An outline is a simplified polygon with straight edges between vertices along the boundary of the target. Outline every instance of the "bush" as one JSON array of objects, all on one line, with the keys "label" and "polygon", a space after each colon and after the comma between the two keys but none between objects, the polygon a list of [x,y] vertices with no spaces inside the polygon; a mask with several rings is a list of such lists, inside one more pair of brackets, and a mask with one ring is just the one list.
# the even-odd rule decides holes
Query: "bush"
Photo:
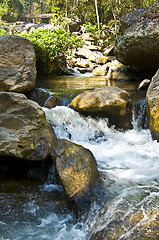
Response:
[{"label": "bush", "polygon": [[2,36],[7,34],[7,30],[3,29],[5,28],[0,28],[0,36]]},{"label": "bush", "polygon": [[68,52],[68,51],[79,47],[82,46],[82,39],[65,31],[64,29],[59,28],[57,29],[52,29],[36,30],[28,33],[24,33],[19,35],[20,36],[27,39],[32,42],[33,46],[35,50],[36,56],[37,69],[38,73],[43,74],[47,74],[48,72],[48,67],[50,62],[52,62],[58,58],[59,60],[59,58],[63,59]]}]

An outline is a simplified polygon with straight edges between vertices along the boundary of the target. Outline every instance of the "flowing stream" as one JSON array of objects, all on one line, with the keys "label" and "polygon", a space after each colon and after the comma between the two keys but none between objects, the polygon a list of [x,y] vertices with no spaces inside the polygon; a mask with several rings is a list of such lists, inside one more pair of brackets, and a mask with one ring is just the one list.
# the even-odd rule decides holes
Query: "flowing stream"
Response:
[{"label": "flowing stream", "polygon": [[[0,203],[0,240],[61,240],[76,240],[103,239],[159,239],[159,227],[158,223],[159,211],[159,144],[151,138],[149,129],[143,129],[141,126],[141,121],[145,105],[144,97],[139,100],[140,106],[137,117],[134,110],[133,124],[134,128],[124,132],[115,130],[114,126],[108,128],[108,119],[94,119],[90,117],[84,117],[73,110],[67,105],[72,97],[83,90],[101,86],[112,85],[122,86],[130,90],[136,89],[137,83],[107,82],[104,77],[98,78],[94,78],[90,76],[84,77],[68,78],[62,77],[58,79],[39,82],[40,87],[48,91],[59,94],[66,99],[65,106],[58,106],[52,109],[43,108],[46,114],[47,121],[52,125],[58,138],[63,138],[68,139],[89,149],[92,151],[97,161],[97,165],[100,173],[102,190],[101,194],[97,195],[91,206],[90,211],[83,216],[79,221],[70,209],[62,187],[55,182],[52,174],[54,169],[50,169],[47,180],[42,184],[30,179],[21,179],[10,178],[1,180]],[[103,235],[98,235],[97,231],[103,231]],[[152,234],[152,230],[156,231],[156,235]]]}]

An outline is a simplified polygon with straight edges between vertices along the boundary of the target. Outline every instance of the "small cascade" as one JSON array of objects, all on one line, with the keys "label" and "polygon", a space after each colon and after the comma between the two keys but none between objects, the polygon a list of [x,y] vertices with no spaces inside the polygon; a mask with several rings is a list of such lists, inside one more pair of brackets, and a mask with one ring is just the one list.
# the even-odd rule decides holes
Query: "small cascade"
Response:
[{"label": "small cascade", "polygon": [[133,127],[135,130],[142,129],[147,129],[148,127],[148,122],[146,112],[146,100],[144,97],[143,99],[139,99],[137,102],[133,102],[132,111],[132,121]]}]

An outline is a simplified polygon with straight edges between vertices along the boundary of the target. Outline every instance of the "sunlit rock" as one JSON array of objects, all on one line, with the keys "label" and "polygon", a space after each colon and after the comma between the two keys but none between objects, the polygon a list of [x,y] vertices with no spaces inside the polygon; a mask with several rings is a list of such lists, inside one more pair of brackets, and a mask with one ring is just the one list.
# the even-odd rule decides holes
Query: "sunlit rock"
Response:
[{"label": "sunlit rock", "polygon": [[33,101],[29,100],[22,94],[10,92],[0,92],[0,116],[1,114],[0,123],[0,156],[11,156],[21,158],[28,160],[43,160],[47,158],[51,151],[54,157],[53,145],[54,146],[56,142],[56,138],[54,134],[50,125],[46,121],[45,115],[42,109],[38,104]]},{"label": "sunlit rock", "polygon": [[131,67],[128,67],[119,62],[120,61],[115,60],[110,62],[109,62],[101,66],[96,67],[93,71],[93,75],[98,76],[106,76],[108,79],[113,80],[134,80],[138,81],[140,80],[140,76],[138,72],[135,68]]},{"label": "sunlit rock", "polygon": [[151,133],[152,137],[156,140],[159,141],[159,69],[153,77],[151,81],[151,83],[147,91],[146,101],[147,107],[147,114],[148,118],[149,126]]},{"label": "sunlit rock", "polygon": [[75,202],[79,208],[88,208],[91,201],[91,191],[96,182],[97,179],[99,179],[99,174],[97,168],[96,161],[92,153],[87,149],[81,146],[67,140],[61,139],[62,140],[58,140],[58,144],[56,150],[57,157],[56,160],[56,168],[62,184],[64,188],[66,193],[72,201],[76,201]]},{"label": "sunlit rock", "polygon": [[28,92],[32,90],[35,84],[36,76],[36,66],[35,53],[32,45],[31,42],[26,39],[13,35],[5,35],[1,37],[0,38],[0,91],[11,91],[24,93],[22,92]]},{"label": "sunlit rock", "polygon": [[131,102],[129,99],[129,95],[127,91],[124,90],[117,87],[109,86],[108,86],[104,88],[98,88],[94,90],[90,91],[87,91],[76,96],[72,101],[70,105],[70,107],[79,112],[85,115],[89,115],[97,117],[98,116],[105,117],[109,119],[109,124],[114,125],[118,128],[124,128],[124,129],[132,127],[131,118],[132,120]]}]

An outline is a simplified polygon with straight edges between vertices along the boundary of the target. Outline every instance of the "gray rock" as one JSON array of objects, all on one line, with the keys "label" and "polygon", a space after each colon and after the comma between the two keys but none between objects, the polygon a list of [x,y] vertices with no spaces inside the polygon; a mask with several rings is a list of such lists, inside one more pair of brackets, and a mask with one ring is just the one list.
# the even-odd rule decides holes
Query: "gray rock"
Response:
[{"label": "gray rock", "polygon": [[36,66],[35,53],[32,45],[31,42],[26,39],[13,35],[5,35],[1,37],[0,38],[0,91],[11,91],[25,93],[23,92],[28,92],[32,90],[35,84],[36,76]]},{"label": "gray rock", "polygon": [[123,35],[118,38],[116,42],[114,51],[117,58],[122,63],[127,66],[133,66],[145,71],[146,72],[152,72],[157,70],[159,61],[159,20],[154,21],[148,20],[143,20],[145,21],[138,22],[129,27]]},{"label": "gray rock", "polygon": [[46,121],[45,115],[41,107],[36,103],[28,99],[22,94],[10,92],[0,92],[0,116],[1,114],[0,123],[0,156],[9,156],[26,159],[27,160],[43,160],[47,158],[51,152],[53,157],[54,155],[53,149],[56,142],[56,138],[54,134],[50,125]]}]

